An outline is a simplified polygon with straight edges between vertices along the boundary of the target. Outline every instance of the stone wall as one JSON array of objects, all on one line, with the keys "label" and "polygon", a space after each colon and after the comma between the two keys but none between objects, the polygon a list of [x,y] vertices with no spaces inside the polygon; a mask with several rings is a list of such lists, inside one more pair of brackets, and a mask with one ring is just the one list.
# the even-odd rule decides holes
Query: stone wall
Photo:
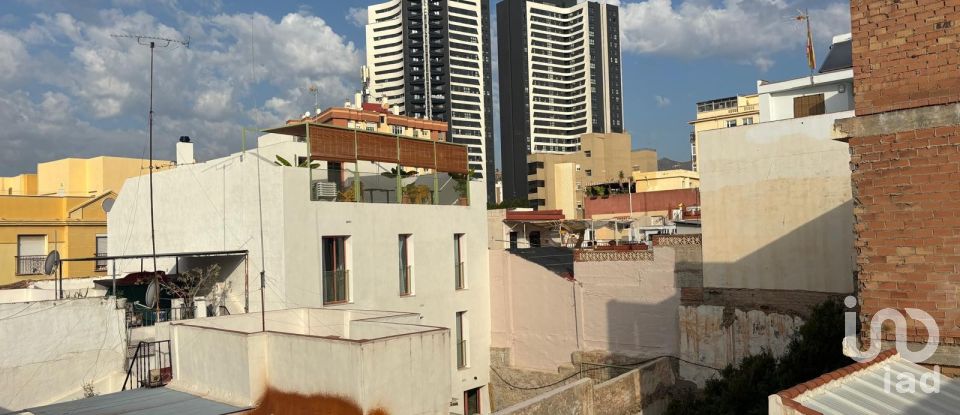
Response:
[{"label": "stone wall", "polygon": [[[588,370],[599,366],[588,366],[581,372],[580,362],[622,365],[637,360],[626,356],[614,355],[599,351],[574,353],[572,357],[573,365],[561,366],[556,373],[539,372],[510,367],[505,365],[510,359],[510,349],[494,349],[490,352],[493,357],[491,392],[492,409],[498,414],[538,414],[549,415],[560,414],[605,415],[658,414],[664,411],[669,402],[670,394],[678,381],[677,360],[669,357],[660,358],[635,366],[609,367],[621,372]],[[600,382],[609,373],[623,373],[611,379]]]},{"label": "stone wall", "polygon": [[592,379],[582,379],[550,391],[496,412],[497,415],[591,415],[595,414],[593,408],[594,404],[593,383]]}]

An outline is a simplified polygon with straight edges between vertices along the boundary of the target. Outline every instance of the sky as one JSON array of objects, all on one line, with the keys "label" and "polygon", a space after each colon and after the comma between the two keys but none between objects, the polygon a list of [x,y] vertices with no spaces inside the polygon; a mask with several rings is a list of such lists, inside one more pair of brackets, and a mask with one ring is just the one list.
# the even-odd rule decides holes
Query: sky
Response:
[{"label": "sky", "polygon": [[[175,43],[155,50],[154,157],[172,160],[176,140],[183,134],[192,138],[201,161],[241,150],[241,127],[273,127],[313,109],[316,98],[322,107],[343,104],[360,86],[360,66],[365,62],[364,39],[365,8],[374,1],[234,0],[0,0],[0,163],[0,177],[35,171],[37,163],[68,157],[115,156],[146,157],[150,50],[133,39],[112,36],[138,34],[190,41],[188,48]],[[644,0],[621,2],[622,59],[625,125],[636,148],[655,148],[660,156],[682,161],[689,160],[689,124],[698,101],[756,92],[756,80],[783,80],[807,75],[804,26],[793,18],[804,8],[811,16],[818,61],[823,61],[832,35],[850,32],[849,2],[833,0]],[[495,135],[499,138],[498,113],[495,107]],[[495,105],[498,94],[494,61]],[[318,86],[318,98],[307,89]]]}]

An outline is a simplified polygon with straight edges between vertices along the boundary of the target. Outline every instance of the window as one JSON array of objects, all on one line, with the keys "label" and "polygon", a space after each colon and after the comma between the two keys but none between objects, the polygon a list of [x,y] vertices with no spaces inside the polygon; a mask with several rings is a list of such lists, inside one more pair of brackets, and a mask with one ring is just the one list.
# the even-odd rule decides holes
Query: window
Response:
[{"label": "window", "polygon": [[466,289],[465,268],[462,255],[463,239],[464,234],[454,234],[454,255],[455,277],[455,289]]},{"label": "window", "polygon": [[754,121],[752,117],[747,117],[749,118],[743,118],[742,121],[742,125],[751,125],[755,122]]},{"label": "window", "polygon": [[817,95],[812,95],[797,97],[794,98],[794,118],[825,114],[824,94],[815,94]]},{"label": "window", "polygon": [[461,312],[457,312],[456,315],[455,329],[456,333],[457,361],[458,368],[464,368],[468,367],[468,350],[466,336],[467,327],[466,326],[465,311]]},{"label": "window", "polygon": [[592,156],[592,152],[589,150],[585,150],[584,153],[585,157],[590,158]]},{"label": "window", "polygon": [[46,254],[46,235],[18,235],[18,241],[16,263],[16,275],[39,275],[43,274]]},{"label": "window", "polygon": [[591,175],[592,177],[592,170],[590,169],[586,169],[585,172],[586,176],[590,177]]},{"label": "window", "polygon": [[727,120],[726,123],[726,127],[736,127],[737,125],[737,120],[733,119],[735,120]]},{"label": "window", "polygon": [[[95,240],[96,248],[95,257],[102,257],[107,256],[107,236],[103,235],[98,235]],[[101,272],[106,271],[107,267],[107,260],[97,260],[95,263],[95,272]]]},{"label": "window", "polygon": [[323,273],[323,299],[324,303],[344,303],[349,301],[349,273],[346,262],[346,248],[348,237],[344,236],[322,237]]},{"label": "window", "polygon": [[400,295],[405,296],[412,295],[412,268],[409,256],[410,250],[410,234],[402,234],[398,236],[399,244],[399,267],[400,289]]},{"label": "window", "polygon": [[532,162],[528,163],[528,175],[533,175],[537,174],[537,170],[540,169],[544,168],[544,163],[542,162]]},{"label": "window", "polygon": [[392,126],[392,130],[394,135],[403,135],[404,131],[404,130],[403,126],[398,126],[394,125],[396,126]]}]

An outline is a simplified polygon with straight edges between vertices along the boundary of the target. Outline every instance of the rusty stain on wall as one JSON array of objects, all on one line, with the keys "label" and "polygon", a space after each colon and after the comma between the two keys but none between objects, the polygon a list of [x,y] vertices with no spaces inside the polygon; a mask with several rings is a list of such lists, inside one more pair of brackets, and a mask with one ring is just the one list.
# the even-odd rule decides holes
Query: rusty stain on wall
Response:
[{"label": "rusty stain on wall", "polygon": [[352,400],[338,396],[318,394],[310,395],[280,391],[274,388],[268,388],[259,401],[256,408],[245,413],[249,415],[296,415],[300,414],[309,415],[390,415],[386,410],[379,408],[374,409],[364,414],[363,410]]}]

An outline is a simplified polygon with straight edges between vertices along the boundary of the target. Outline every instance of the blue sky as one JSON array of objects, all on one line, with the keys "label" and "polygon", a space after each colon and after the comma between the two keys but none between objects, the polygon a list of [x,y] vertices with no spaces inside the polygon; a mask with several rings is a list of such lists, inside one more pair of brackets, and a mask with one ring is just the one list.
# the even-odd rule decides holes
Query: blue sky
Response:
[{"label": "blue sky", "polygon": [[[0,140],[6,150],[0,154],[0,176],[32,171],[36,163],[68,156],[118,155],[138,157],[145,153],[148,51],[133,41],[111,38],[110,33],[141,33],[191,39],[191,48],[158,49],[155,148],[158,158],[172,158],[173,144],[180,135],[193,136],[200,158],[220,156],[240,149],[240,126],[270,126],[311,109],[314,97],[306,91],[311,84],[321,88],[321,106],[342,104],[359,86],[359,67],[364,61],[363,9],[370,1],[321,1],[51,0],[5,0],[0,3]],[[703,0],[622,1],[623,65],[626,127],[633,137],[635,147],[653,147],[663,156],[679,160],[689,160],[688,136],[697,101],[754,92],[757,79],[781,80],[806,74],[803,27],[791,18],[806,7],[812,16],[819,61],[825,56],[830,36],[849,31],[849,3],[840,1],[729,0],[722,2]]]}]

